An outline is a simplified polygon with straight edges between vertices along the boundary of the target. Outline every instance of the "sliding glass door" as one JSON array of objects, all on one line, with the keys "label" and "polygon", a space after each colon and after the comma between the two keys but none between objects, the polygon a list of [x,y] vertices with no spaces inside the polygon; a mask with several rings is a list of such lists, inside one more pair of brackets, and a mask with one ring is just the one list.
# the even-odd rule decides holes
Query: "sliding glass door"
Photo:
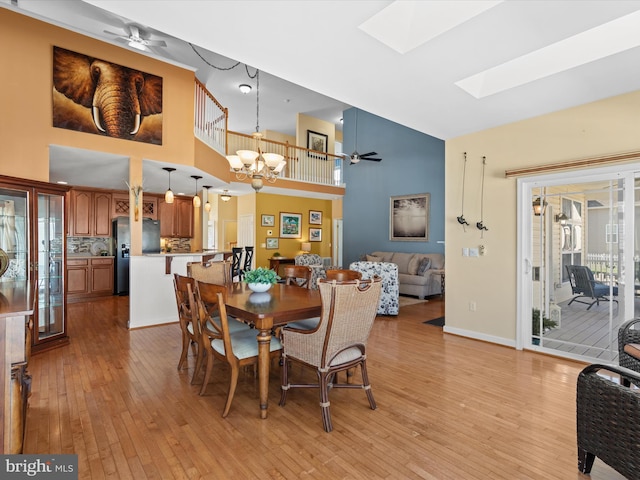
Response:
[{"label": "sliding glass door", "polygon": [[621,323],[634,316],[635,288],[640,272],[636,266],[640,257],[640,242],[636,234],[635,207],[639,181],[631,168],[627,173],[607,171],[561,174],[519,181],[521,249],[519,346],[582,360],[608,362],[617,362],[617,331]]}]

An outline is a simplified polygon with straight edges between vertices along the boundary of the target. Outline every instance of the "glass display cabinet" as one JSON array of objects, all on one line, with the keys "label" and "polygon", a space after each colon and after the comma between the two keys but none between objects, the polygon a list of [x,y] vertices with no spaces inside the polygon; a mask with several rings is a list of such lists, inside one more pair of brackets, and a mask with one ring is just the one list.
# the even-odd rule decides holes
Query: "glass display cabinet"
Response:
[{"label": "glass display cabinet", "polygon": [[66,310],[64,269],[66,250],[66,226],[65,204],[68,187],[16,178],[0,176],[0,272],[4,271],[0,276],[0,282],[9,282],[28,281],[33,290],[36,303],[34,310],[33,327],[31,334],[31,351],[36,352],[69,343],[66,325]]}]

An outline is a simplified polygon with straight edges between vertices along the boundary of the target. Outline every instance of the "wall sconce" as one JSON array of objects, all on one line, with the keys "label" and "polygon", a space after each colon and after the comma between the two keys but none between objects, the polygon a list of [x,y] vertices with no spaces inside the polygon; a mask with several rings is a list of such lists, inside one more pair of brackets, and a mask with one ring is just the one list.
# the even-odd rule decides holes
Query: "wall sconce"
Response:
[{"label": "wall sconce", "polygon": [[204,184],[203,187],[206,191],[207,193],[207,197],[206,202],[204,206],[204,208],[206,212],[210,212],[212,207],[210,202],[209,201],[209,189],[212,187]]},{"label": "wall sconce", "polygon": [[167,191],[165,193],[165,202],[168,204],[172,204],[174,201],[174,195],[171,189],[170,177],[171,173],[172,172],[176,170],[175,168],[167,167],[163,167],[163,170],[167,171],[169,176],[169,187]]},{"label": "wall sconce", "polygon": [[309,242],[302,242],[301,245],[301,250],[306,253],[312,252],[311,251],[311,243]]},{"label": "wall sconce", "polygon": [[542,201],[540,197],[537,197],[532,203],[534,215],[536,216],[540,216],[544,211],[547,205],[547,202],[543,200]]},{"label": "wall sconce", "polygon": [[196,183],[195,194],[193,198],[193,204],[194,208],[199,208],[201,205],[201,201],[199,196],[198,195],[198,188],[197,186],[198,180],[202,178],[202,176],[192,175],[191,178],[195,179]]},{"label": "wall sconce", "polygon": [[556,223],[560,223],[562,225],[566,224],[567,220],[569,219],[566,214],[562,213],[555,215],[554,219]]}]

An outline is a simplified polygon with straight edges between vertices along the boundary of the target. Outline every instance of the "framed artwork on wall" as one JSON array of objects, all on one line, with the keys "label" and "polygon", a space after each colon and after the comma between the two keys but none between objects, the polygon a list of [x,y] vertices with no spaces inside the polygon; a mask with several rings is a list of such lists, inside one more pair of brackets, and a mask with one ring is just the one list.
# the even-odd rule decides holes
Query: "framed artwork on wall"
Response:
[{"label": "framed artwork on wall", "polygon": [[312,242],[321,242],[322,240],[322,229],[320,228],[309,228],[309,241]]},{"label": "framed artwork on wall", "polygon": [[278,249],[279,247],[279,239],[277,238],[266,238],[266,249]]},{"label": "framed artwork on wall", "polygon": [[[309,130],[307,130],[307,147],[308,149],[326,153],[328,148],[328,137],[327,135]],[[326,155],[320,155],[316,153],[309,153],[309,157],[324,160],[328,159]]]},{"label": "framed artwork on wall", "polygon": [[261,217],[261,226],[275,226],[275,216],[273,215],[263,214]]},{"label": "framed artwork on wall", "polygon": [[301,238],[301,234],[302,214],[294,213],[290,213],[280,212],[280,238]]},{"label": "framed artwork on wall", "polygon": [[390,199],[390,241],[428,241],[429,235],[429,227],[430,193],[417,194],[398,196],[392,196]]},{"label": "framed artwork on wall", "polygon": [[309,223],[315,225],[321,225],[322,223],[322,211],[309,210]]}]

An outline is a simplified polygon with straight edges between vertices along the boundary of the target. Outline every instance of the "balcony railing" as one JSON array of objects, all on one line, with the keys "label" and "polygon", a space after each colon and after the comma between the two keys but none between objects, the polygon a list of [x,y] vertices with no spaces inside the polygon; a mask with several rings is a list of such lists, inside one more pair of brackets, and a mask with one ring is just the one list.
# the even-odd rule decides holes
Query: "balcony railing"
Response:
[{"label": "balcony railing", "polygon": [[195,87],[195,108],[194,133],[196,137],[222,155],[226,155],[230,152],[246,149],[257,151],[258,147],[262,152],[278,153],[283,156],[287,163],[285,169],[280,173],[280,177],[303,182],[334,186],[343,185],[343,157],[331,154],[312,150],[276,141],[261,138],[259,147],[257,141],[253,136],[235,132],[227,131],[228,110],[221,105],[202,83],[196,80]]}]

